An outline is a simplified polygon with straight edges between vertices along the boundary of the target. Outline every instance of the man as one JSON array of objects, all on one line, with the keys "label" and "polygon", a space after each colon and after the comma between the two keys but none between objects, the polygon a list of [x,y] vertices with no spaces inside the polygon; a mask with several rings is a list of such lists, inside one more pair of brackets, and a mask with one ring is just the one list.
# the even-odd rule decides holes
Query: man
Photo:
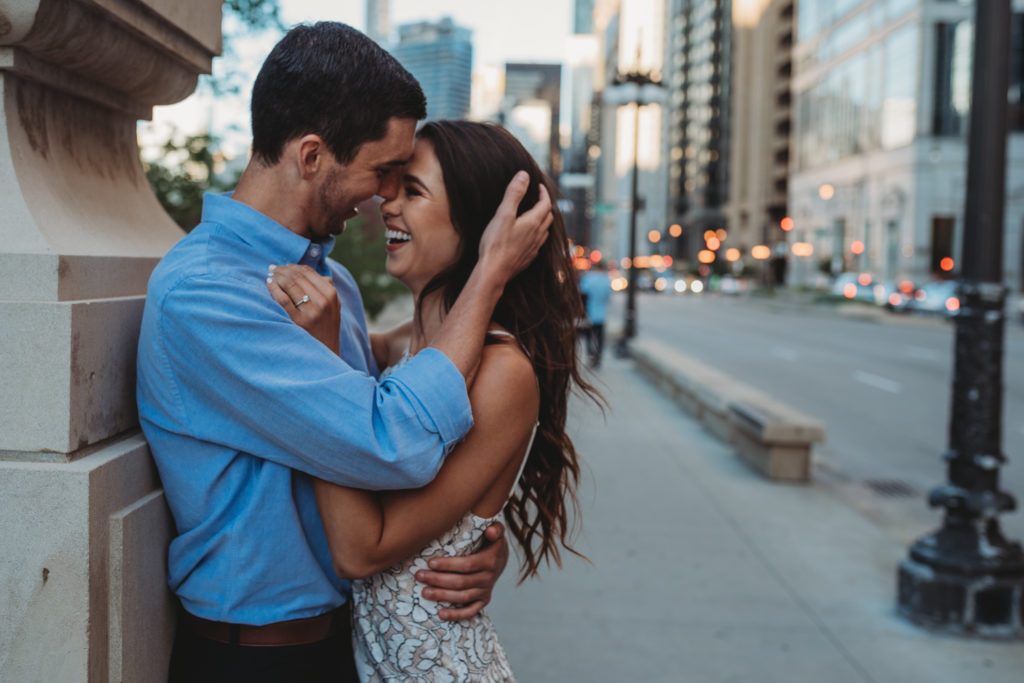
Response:
[{"label": "man", "polygon": [[[178,532],[169,549],[169,583],[184,607],[171,665],[171,681],[342,681],[352,674],[347,612],[348,584],[335,576],[312,492],[311,477],[371,489],[418,487],[428,482],[472,423],[466,388],[475,373],[488,320],[506,282],[532,259],[546,237],[551,205],[546,197],[517,219],[515,209],[527,183],[514,179],[481,244],[481,261],[432,345],[379,384],[356,285],[347,271],[325,257],[357,204],[375,195],[394,196],[404,162],[412,155],[415,122],[425,116],[425,99],[417,83],[394,59],[361,33],[343,24],[323,23],[293,28],[270,53],[254,85],[252,97],[253,157],[232,196],[206,196],[202,223],[167,254],[151,277],[140,337],[138,364],[138,402],[141,422],[159,470]],[[300,262],[331,278],[341,301],[340,358],[296,325],[270,295],[264,282],[270,265]],[[500,528],[488,530],[493,545],[468,558],[443,558],[416,577],[428,585],[423,596],[464,606],[446,611],[449,619],[466,618],[484,607],[508,557]]]},{"label": "man", "polygon": [[590,357],[590,365],[595,368],[599,368],[603,354],[604,338],[604,329],[607,312],[607,307],[611,292],[611,281],[604,261],[599,261],[593,265],[592,269],[586,272],[581,279],[580,285],[581,293],[585,296],[587,317],[590,323],[588,334],[588,349]]}]

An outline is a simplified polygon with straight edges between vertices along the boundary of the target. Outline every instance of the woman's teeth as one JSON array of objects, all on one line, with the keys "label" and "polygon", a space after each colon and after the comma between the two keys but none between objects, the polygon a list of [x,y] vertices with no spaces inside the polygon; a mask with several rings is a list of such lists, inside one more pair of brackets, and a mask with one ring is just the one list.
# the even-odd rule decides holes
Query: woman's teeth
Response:
[{"label": "woman's teeth", "polygon": [[406,232],[390,229],[385,230],[385,237],[388,244],[397,244],[406,242],[411,239],[411,235]]}]

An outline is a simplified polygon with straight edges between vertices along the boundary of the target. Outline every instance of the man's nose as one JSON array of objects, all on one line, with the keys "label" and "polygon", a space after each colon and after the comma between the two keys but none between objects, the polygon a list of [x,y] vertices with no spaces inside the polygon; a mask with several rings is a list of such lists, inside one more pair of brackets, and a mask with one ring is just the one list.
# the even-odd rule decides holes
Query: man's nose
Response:
[{"label": "man's nose", "polygon": [[399,178],[398,174],[394,172],[389,172],[382,180],[377,194],[386,200],[390,200],[396,198],[399,190]]}]

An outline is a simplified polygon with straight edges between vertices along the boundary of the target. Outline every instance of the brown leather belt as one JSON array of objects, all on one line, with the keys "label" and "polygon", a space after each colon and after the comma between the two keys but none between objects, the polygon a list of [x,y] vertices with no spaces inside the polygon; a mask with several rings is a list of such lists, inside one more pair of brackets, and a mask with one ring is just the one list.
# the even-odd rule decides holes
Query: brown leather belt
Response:
[{"label": "brown leather belt", "polygon": [[197,636],[220,643],[245,646],[266,647],[279,647],[312,644],[347,631],[350,625],[349,603],[346,603],[337,609],[325,614],[307,618],[278,622],[261,626],[256,626],[213,621],[201,618],[182,610],[184,619],[190,630]]}]

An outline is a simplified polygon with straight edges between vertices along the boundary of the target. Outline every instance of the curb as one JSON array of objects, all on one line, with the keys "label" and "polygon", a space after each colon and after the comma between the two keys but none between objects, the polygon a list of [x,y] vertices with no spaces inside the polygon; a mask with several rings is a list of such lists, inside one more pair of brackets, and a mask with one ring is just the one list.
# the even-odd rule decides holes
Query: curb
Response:
[{"label": "curb", "polygon": [[631,345],[632,357],[637,371],[686,412],[694,416],[704,428],[727,444],[732,444],[740,457],[761,474],[774,481],[807,482],[811,480],[813,444],[825,441],[824,424],[758,390],[698,361],[675,349],[655,340],[634,339]]}]

